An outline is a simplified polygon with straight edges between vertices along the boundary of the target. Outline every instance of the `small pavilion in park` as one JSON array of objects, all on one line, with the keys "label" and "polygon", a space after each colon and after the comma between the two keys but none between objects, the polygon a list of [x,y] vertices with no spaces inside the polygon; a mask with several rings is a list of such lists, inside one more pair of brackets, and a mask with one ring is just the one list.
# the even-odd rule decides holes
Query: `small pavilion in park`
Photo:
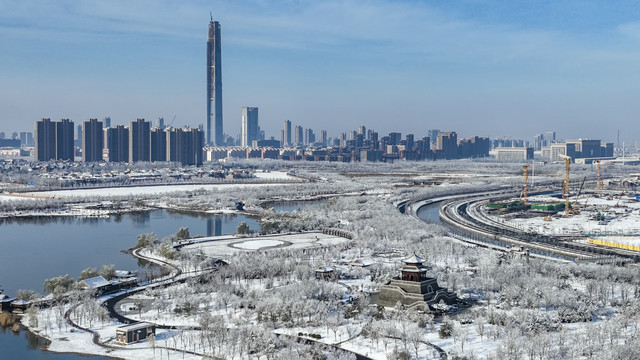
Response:
[{"label": "small pavilion in park", "polygon": [[436,278],[427,277],[428,268],[423,265],[422,259],[415,255],[404,260],[404,265],[400,270],[401,274],[382,286],[378,295],[377,303],[382,306],[393,307],[399,302],[403,305],[409,307],[416,307],[425,310],[431,310],[433,305],[437,304],[441,301],[449,305],[457,303],[458,299],[455,293],[451,292],[446,289],[439,286]]}]

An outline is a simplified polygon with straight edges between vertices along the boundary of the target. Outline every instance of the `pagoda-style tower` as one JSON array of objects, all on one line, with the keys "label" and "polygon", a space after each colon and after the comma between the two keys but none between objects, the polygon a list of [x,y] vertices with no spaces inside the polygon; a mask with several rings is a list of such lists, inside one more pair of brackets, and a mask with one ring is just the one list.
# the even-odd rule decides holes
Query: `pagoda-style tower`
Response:
[{"label": "pagoda-style tower", "polygon": [[377,303],[384,306],[392,307],[398,302],[410,307],[419,307],[427,310],[430,306],[439,303],[441,300],[447,304],[455,304],[458,300],[456,294],[440,287],[437,282],[436,278],[427,277],[427,267],[423,265],[422,259],[415,255],[404,260],[404,265],[401,269],[401,276],[393,279],[386,284],[382,286],[378,298]]},{"label": "pagoda-style tower", "polygon": [[418,256],[414,255],[414,256],[404,260],[405,264],[401,270],[401,280],[406,281],[420,282],[428,279],[426,275],[427,269],[422,263],[422,260]]}]

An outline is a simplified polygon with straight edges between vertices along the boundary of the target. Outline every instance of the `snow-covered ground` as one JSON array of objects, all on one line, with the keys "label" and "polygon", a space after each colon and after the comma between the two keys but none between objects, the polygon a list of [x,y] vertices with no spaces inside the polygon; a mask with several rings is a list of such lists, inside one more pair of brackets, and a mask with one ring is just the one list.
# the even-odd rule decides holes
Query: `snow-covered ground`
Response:
[{"label": "snow-covered ground", "polygon": [[281,245],[285,244],[281,241],[273,240],[250,240],[245,242],[235,243],[231,246],[238,248],[246,250],[257,250]]},{"label": "snow-covered ground", "polygon": [[274,171],[270,172],[256,172],[255,174],[256,178],[264,179],[277,180],[287,180],[298,179],[295,177],[291,176],[285,172],[277,171]]},{"label": "snow-covered ground", "polygon": [[208,257],[226,257],[240,251],[252,251],[269,247],[278,246],[284,248],[298,249],[311,247],[332,245],[348,241],[347,239],[341,237],[314,232],[312,233],[298,233],[287,235],[262,236],[254,238],[242,238],[225,236],[198,238],[193,244],[185,246],[185,249],[201,249]]},{"label": "snow-covered ground", "polygon": [[38,192],[33,194],[54,196],[57,197],[76,197],[99,196],[105,197],[112,196],[150,195],[168,193],[182,191],[209,190],[213,190],[225,188],[235,188],[240,189],[248,187],[259,187],[279,185],[282,184],[263,184],[248,183],[244,184],[181,184],[171,185],[149,186],[123,187],[118,187],[91,189],[60,190],[52,191]]},{"label": "snow-covered ground", "polygon": [[20,197],[2,194],[0,194],[0,202],[18,201],[23,200],[29,200],[34,198],[24,197]]},{"label": "snow-covered ground", "polygon": [[[640,234],[640,202],[631,197],[613,198],[588,196],[582,198],[578,202],[572,201],[579,208],[579,212],[564,218],[564,211],[559,212],[548,220],[544,220],[545,214],[529,218],[519,217],[511,218],[492,216],[494,220],[522,230],[552,235],[606,234],[623,234],[627,235]],[[557,198],[535,196],[528,199],[532,202],[536,201],[545,202],[560,202]],[[601,217],[597,218],[599,213]]]}]

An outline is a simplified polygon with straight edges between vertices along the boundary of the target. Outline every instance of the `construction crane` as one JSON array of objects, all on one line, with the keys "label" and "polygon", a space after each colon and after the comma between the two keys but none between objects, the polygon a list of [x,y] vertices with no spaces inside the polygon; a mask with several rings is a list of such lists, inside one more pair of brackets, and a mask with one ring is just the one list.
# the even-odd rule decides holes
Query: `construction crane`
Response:
[{"label": "construction crane", "polygon": [[570,173],[570,166],[572,158],[570,156],[562,155],[558,155],[561,157],[565,159],[565,178],[563,186],[563,194],[562,194],[565,201],[565,218],[568,217],[569,211],[569,197],[570,193],[569,189]]},{"label": "construction crane", "polygon": [[577,213],[579,212],[578,203],[579,196],[580,196],[587,178],[586,175],[583,179],[583,180],[575,198],[573,209],[574,212]]},{"label": "construction crane", "polygon": [[600,195],[601,185],[601,166],[600,161],[596,161],[597,167],[597,194]]},{"label": "construction crane", "polygon": [[528,172],[529,164],[525,164],[523,167],[524,176],[523,193],[523,205],[526,207],[528,204],[527,196],[528,194]]}]

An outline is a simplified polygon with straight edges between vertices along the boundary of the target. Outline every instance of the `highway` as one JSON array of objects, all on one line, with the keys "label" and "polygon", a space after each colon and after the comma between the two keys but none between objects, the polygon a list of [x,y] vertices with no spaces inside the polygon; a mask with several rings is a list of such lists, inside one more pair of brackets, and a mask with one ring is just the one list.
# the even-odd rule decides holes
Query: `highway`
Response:
[{"label": "highway", "polygon": [[478,246],[488,247],[498,251],[528,253],[529,256],[545,258],[558,261],[566,261],[623,264],[640,262],[640,253],[628,250],[610,248],[582,242],[576,242],[577,238],[570,236],[551,236],[534,233],[526,232],[503,223],[496,218],[488,215],[483,209],[490,198],[493,202],[499,198],[510,198],[518,195],[513,191],[504,189],[491,189],[486,191],[479,191],[462,194],[443,194],[429,198],[413,199],[403,203],[406,214],[416,217],[420,207],[436,202],[441,202],[439,216],[442,222],[449,226],[451,235],[457,239]]}]

